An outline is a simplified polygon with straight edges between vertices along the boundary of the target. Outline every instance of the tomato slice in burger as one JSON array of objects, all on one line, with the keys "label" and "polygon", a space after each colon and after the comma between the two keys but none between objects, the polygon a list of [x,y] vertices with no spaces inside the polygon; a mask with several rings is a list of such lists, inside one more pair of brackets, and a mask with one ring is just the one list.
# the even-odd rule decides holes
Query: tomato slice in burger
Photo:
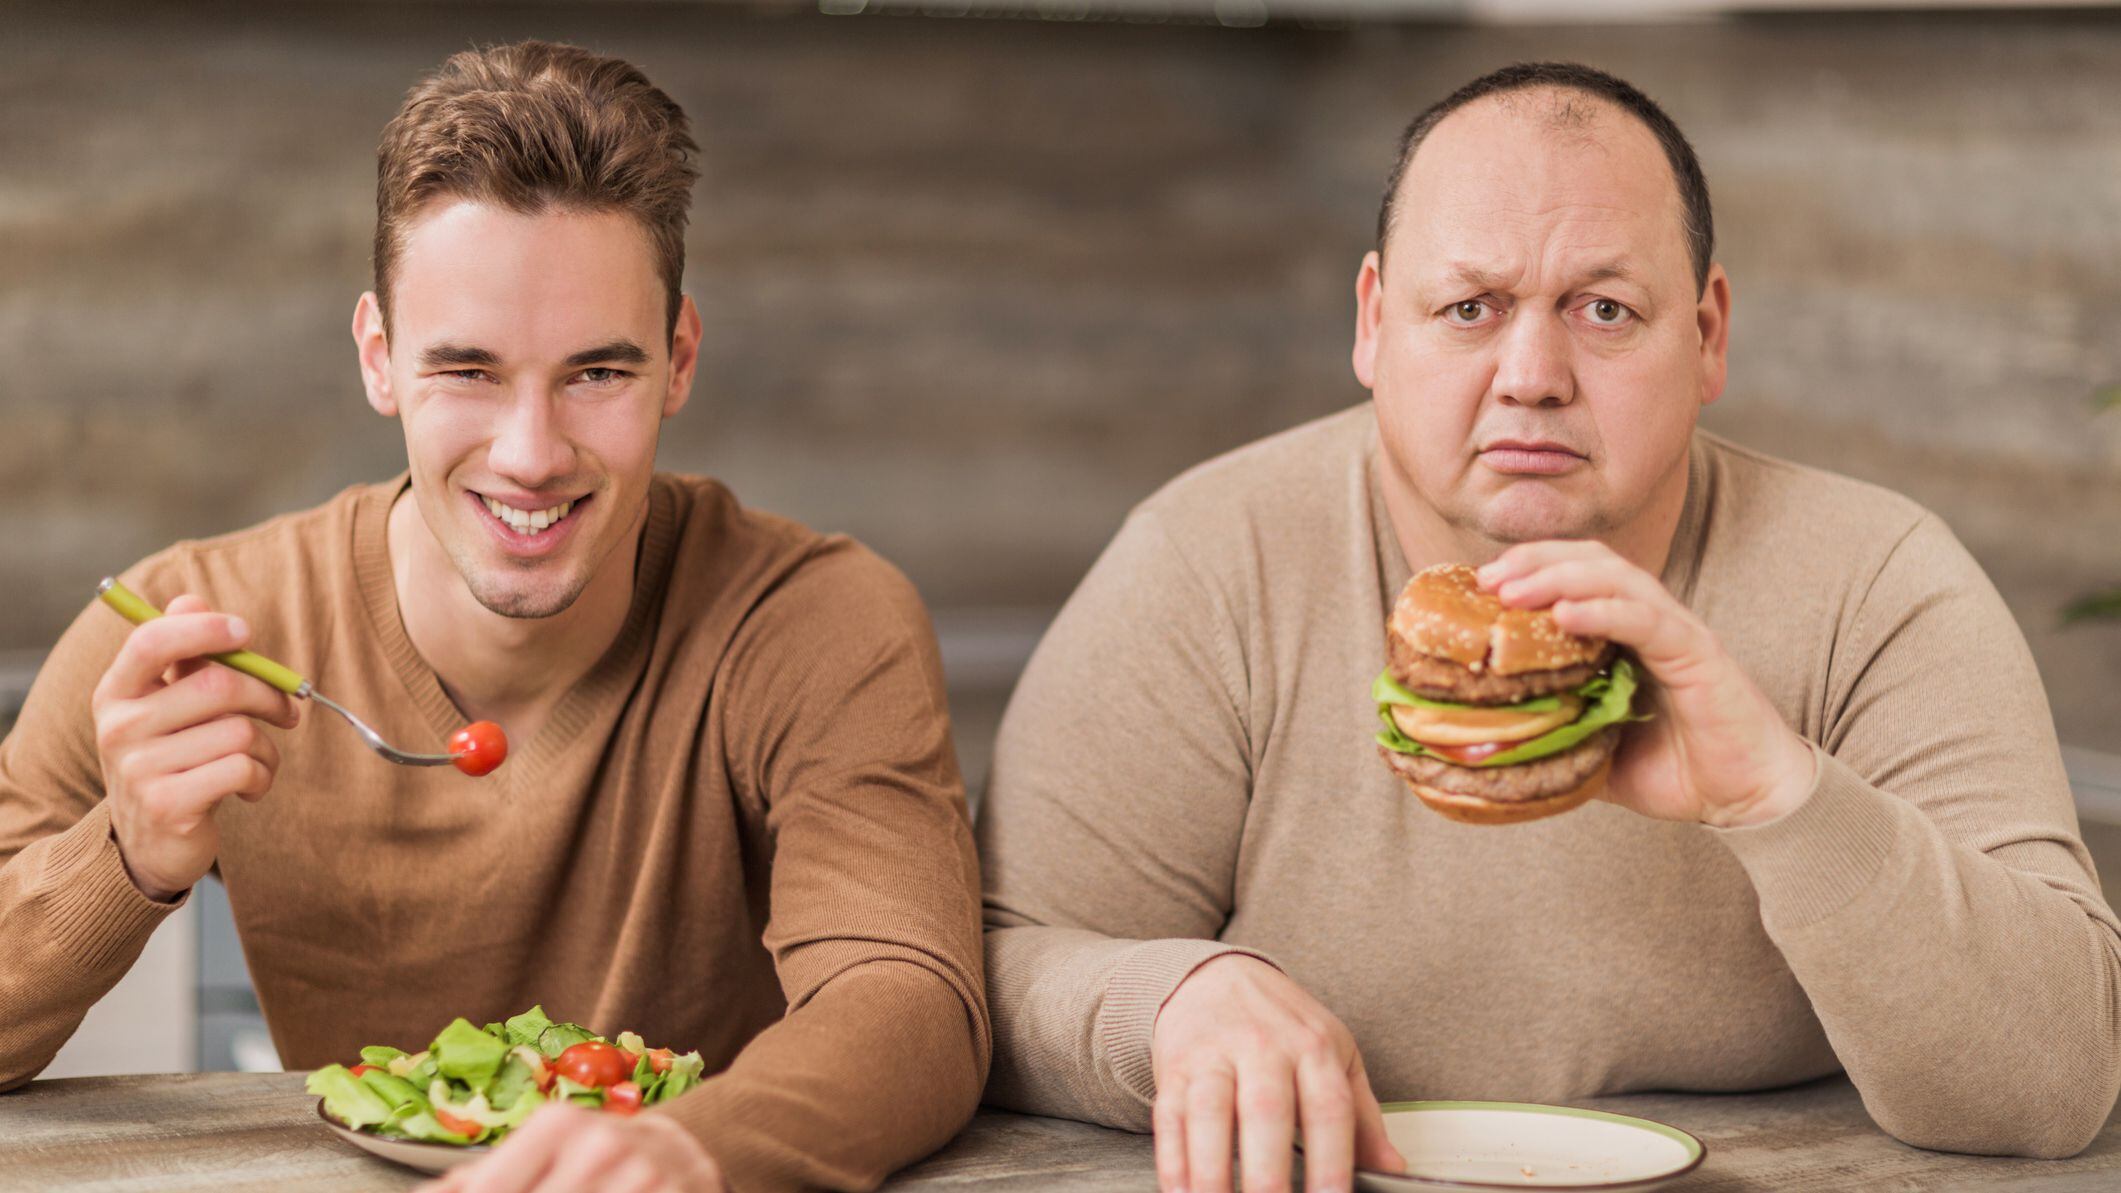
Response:
[{"label": "tomato slice in burger", "polygon": [[1424,744],[1423,749],[1445,760],[1459,765],[1472,766],[1503,750],[1507,743],[1490,742],[1471,745],[1455,746]]}]

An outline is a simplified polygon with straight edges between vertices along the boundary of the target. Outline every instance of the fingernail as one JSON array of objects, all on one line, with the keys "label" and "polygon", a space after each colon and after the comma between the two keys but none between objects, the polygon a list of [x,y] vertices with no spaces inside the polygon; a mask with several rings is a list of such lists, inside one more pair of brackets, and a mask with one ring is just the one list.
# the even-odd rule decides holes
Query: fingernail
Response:
[{"label": "fingernail", "polygon": [[229,631],[234,637],[245,638],[249,633],[249,628],[245,620],[238,616],[229,616],[227,621]]}]

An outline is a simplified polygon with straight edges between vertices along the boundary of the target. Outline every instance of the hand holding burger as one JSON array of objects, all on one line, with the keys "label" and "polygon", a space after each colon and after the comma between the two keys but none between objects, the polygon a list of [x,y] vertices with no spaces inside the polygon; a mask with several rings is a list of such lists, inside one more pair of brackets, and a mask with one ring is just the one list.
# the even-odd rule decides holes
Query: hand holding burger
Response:
[{"label": "hand holding burger", "polygon": [[1550,612],[1506,608],[1497,597],[1480,589],[1472,567],[1441,564],[1414,575],[1401,593],[1387,622],[1388,664],[1372,688],[1385,728],[1378,736],[1380,752],[1418,798],[1448,818],[1475,824],[1515,823],[1550,816],[1575,808],[1603,790],[1636,684],[1633,668],[1606,639],[1562,632]]},{"label": "hand holding burger", "polygon": [[[1729,828],[1764,823],[1791,812],[1809,796],[1815,776],[1813,754],[1705,625],[1648,573],[1598,541],[1558,540],[1515,546],[1471,576],[1478,582],[1467,602],[1495,601],[1497,626],[1543,615],[1555,633],[1493,629],[1481,671],[1459,664],[1480,682],[1456,689],[1467,704],[1520,703],[1534,686],[1585,700],[1584,721],[1611,705],[1617,689],[1635,678],[1625,659],[1613,659],[1602,674],[1611,684],[1601,690],[1580,676],[1613,645],[1628,647],[1651,681],[1647,722],[1619,731],[1626,709],[1572,744],[1612,750],[1602,789],[1589,792],[1643,815]],[[1489,777],[1437,772],[1430,765],[1441,757],[1425,745],[1421,755],[1386,751],[1409,784],[1451,792],[1466,807],[1465,796],[1500,804],[1499,796],[1531,791],[1550,798],[1575,792],[1549,790],[1584,768],[1587,758],[1562,749],[1542,756],[1554,771],[1512,789],[1495,787]],[[1493,656],[1494,644],[1517,638],[1546,642],[1548,665],[1524,671],[1512,653]],[[1472,758],[1473,771],[1514,764],[1508,750],[1522,751],[1535,740]],[[1580,804],[1554,798],[1553,811]],[[1407,677],[1420,681],[1428,672],[1410,671]]]}]

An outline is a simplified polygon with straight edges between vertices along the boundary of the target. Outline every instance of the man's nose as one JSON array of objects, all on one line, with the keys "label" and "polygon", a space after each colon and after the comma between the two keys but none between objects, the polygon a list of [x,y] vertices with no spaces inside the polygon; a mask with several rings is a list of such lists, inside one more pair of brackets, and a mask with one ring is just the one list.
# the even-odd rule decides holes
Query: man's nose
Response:
[{"label": "man's nose", "polygon": [[489,448],[489,466],[500,476],[531,490],[570,473],[574,464],[574,451],[556,417],[553,399],[540,391],[517,394],[508,406]]},{"label": "man's nose", "polygon": [[1569,357],[1567,332],[1558,313],[1535,313],[1521,308],[1503,329],[1499,347],[1499,355],[1491,389],[1494,396],[1505,402],[1524,406],[1565,405],[1574,400],[1574,379]]}]

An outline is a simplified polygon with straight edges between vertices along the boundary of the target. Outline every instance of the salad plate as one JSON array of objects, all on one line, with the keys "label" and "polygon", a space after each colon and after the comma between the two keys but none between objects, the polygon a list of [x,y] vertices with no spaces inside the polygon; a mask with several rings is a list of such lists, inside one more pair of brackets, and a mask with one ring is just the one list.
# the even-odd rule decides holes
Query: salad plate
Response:
[{"label": "salad plate", "polygon": [[454,1019],[418,1054],[382,1045],[361,1048],[357,1064],[329,1064],[309,1074],[306,1089],[319,1097],[318,1114],[335,1133],[372,1154],[430,1173],[443,1171],[481,1155],[544,1106],[562,1102],[605,1113],[628,1116],[681,1095],[700,1083],[705,1065],[700,1053],[649,1047],[639,1035],[626,1031],[609,1040],[578,1024],[553,1021],[539,1005],[519,1015],[480,1027],[463,1018]]}]

